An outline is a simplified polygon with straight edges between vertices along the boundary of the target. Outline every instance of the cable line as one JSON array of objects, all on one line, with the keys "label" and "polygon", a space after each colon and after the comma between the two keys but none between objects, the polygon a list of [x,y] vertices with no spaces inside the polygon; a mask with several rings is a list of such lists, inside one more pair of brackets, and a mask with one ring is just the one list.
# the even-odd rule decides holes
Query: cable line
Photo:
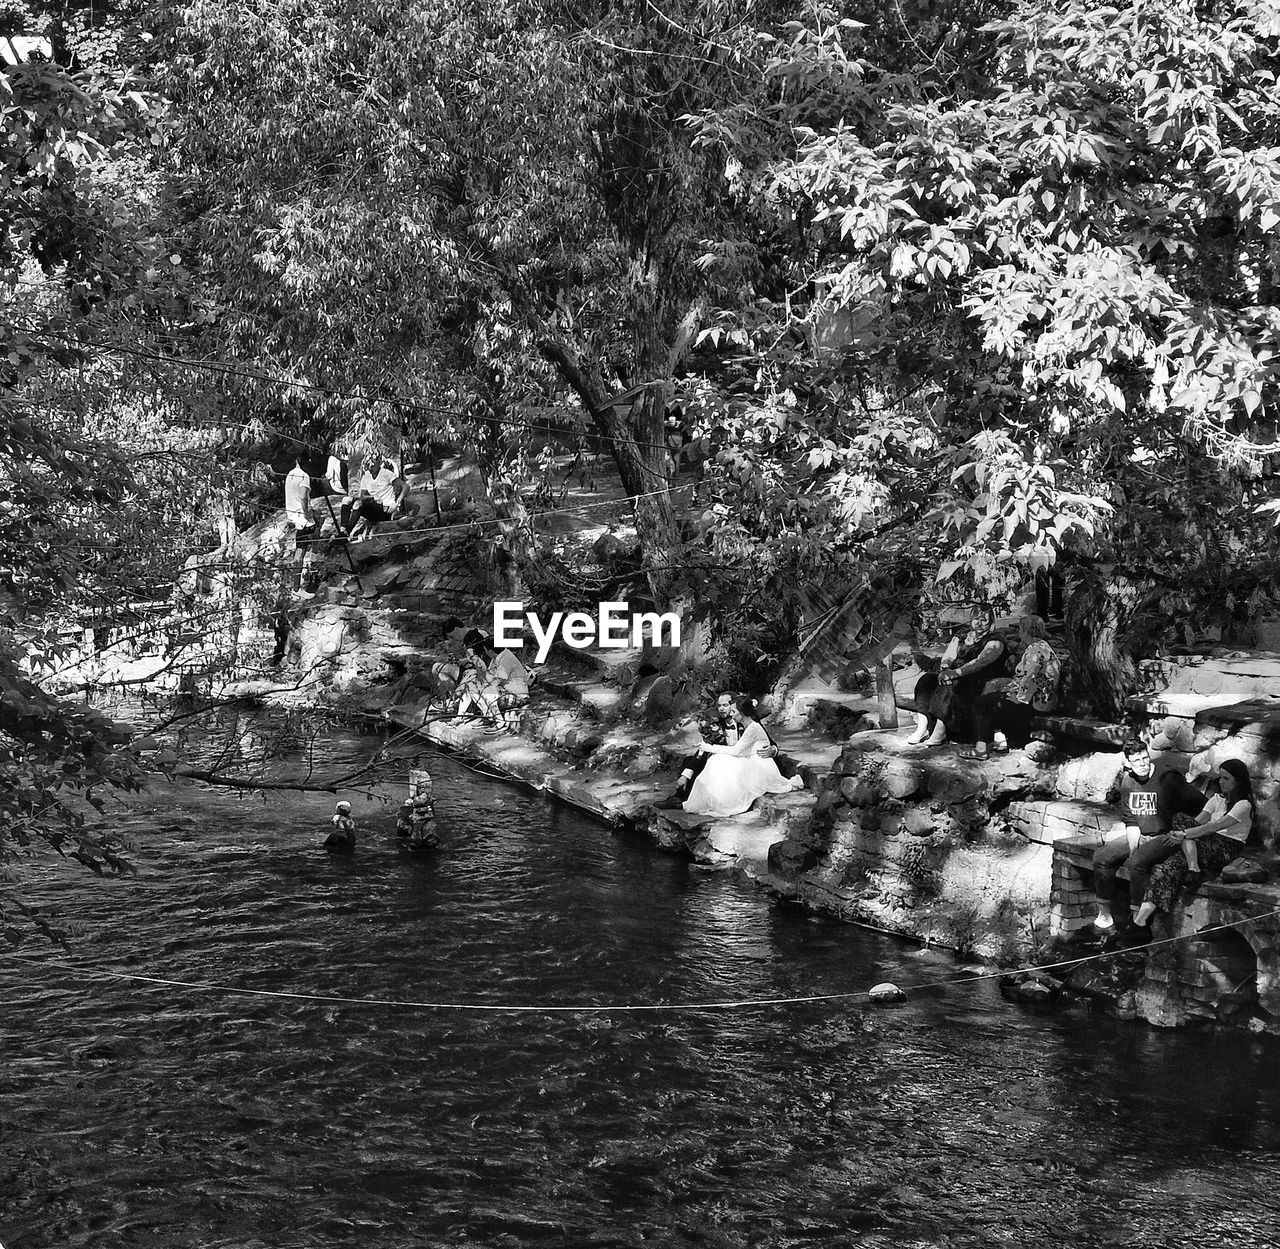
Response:
[{"label": "cable line", "polygon": [[[713,1000],[689,1003],[627,1003],[575,1005],[559,1003],[478,1003],[362,997],[257,989],[212,982],[198,982],[34,959],[0,950],[0,957],[31,966],[51,968],[88,979],[107,979],[205,993],[219,993],[330,1006],[352,1006],[498,1014],[696,1013],[705,1011],[744,1010],[869,999],[869,990],[737,1000]],[[943,988],[984,982],[1026,972],[1047,971],[1112,959],[1126,954],[1199,939],[1205,935],[1280,916],[1280,908],[1250,918],[1222,923],[1193,933],[1154,941],[1130,950],[1105,951],[1075,959],[937,980],[901,988],[906,995]]]}]

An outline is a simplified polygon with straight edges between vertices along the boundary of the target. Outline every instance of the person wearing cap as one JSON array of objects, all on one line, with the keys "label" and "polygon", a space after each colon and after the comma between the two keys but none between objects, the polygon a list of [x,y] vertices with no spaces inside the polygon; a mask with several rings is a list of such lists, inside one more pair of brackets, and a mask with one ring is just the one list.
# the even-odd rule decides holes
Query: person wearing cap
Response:
[{"label": "person wearing cap", "polygon": [[325,839],[324,845],[327,850],[338,852],[350,851],[354,849],[356,840],[355,823],[351,815],[351,803],[342,799],[335,804],[335,812],[332,818],[333,831]]},{"label": "person wearing cap", "polygon": [[451,696],[456,690],[464,673],[466,655],[464,641],[471,631],[465,623],[457,617],[451,616],[446,619],[440,627],[440,645],[448,657],[432,664],[429,670],[432,681],[432,693]]}]

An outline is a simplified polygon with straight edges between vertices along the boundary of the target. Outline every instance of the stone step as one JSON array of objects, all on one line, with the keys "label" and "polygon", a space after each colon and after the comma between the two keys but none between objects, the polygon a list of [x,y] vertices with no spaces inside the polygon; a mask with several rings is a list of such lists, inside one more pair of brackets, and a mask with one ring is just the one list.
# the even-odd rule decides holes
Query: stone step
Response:
[{"label": "stone step", "polygon": [[617,720],[625,714],[630,704],[628,692],[620,687],[585,677],[558,660],[539,670],[537,674],[537,687],[574,704],[594,720],[607,723]]},{"label": "stone step", "polygon": [[580,649],[569,647],[558,639],[553,644],[547,663],[555,661],[571,668],[575,668],[603,684],[630,687],[638,678],[646,653],[644,648],[605,649],[593,647]]}]

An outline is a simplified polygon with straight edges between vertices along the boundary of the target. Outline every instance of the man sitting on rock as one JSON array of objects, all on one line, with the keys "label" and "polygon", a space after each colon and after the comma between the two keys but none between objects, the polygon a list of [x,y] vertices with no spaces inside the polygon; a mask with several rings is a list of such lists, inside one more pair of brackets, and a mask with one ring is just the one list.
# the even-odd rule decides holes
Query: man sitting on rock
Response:
[{"label": "man sitting on rock", "polygon": [[[739,727],[732,713],[739,695],[731,692],[722,692],[717,697],[714,711],[702,715],[699,719],[699,728],[702,741],[709,744],[734,745],[738,741]],[[661,809],[679,809],[687,798],[694,781],[711,756],[698,750],[682,759],[680,775],[674,795],[661,805]],[[760,757],[777,758],[778,747],[770,740],[769,744],[760,748],[757,752]]]},{"label": "man sitting on rock", "polygon": [[359,495],[350,512],[351,524],[349,536],[354,541],[372,533],[377,524],[402,515],[416,514],[419,509],[417,504],[408,498],[409,485],[396,471],[394,463],[388,458],[384,458],[376,474],[366,471],[360,482]]},{"label": "man sitting on rock", "polygon": [[1132,738],[1124,747],[1125,762],[1106,798],[1117,807],[1121,817],[1112,828],[1112,835],[1093,854],[1094,886],[1101,907],[1094,926],[1105,932],[1113,931],[1117,922],[1113,906],[1117,871],[1123,864],[1129,872],[1131,911],[1136,913],[1144,899],[1152,867],[1181,849],[1181,841],[1169,835],[1175,816],[1198,814],[1207,798],[1171,764],[1158,773],[1145,742]]}]

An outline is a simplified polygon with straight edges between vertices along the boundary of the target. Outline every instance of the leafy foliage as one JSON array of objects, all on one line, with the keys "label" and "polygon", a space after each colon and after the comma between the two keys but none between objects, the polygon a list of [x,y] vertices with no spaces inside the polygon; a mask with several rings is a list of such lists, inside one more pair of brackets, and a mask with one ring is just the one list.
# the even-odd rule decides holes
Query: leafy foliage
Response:
[{"label": "leafy foliage", "polygon": [[[816,4],[776,48],[767,70],[777,94],[745,124],[741,108],[700,118],[702,142],[728,147],[780,221],[802,224],[809,249],[792,285],[809,296],[724,317],[748,336],[765,412],[771,394],[817,394],[843,414],[833,431],[820,404],[806,403],[789,465],[771,470],[798,497],[836,485],[812,477],[837,461],[853,467],[885,393],[911,397],[896,409],[913,456],[867,490],[883,497],[870,526],[926,505],[911,523],[916,555],[962,595],[1007,599],[1030,571],[1066,559],[1081,584],[1126,570],[1137,578],[1136,598],[1175,622],[1219,623],[1244,582],[1256,587],[1267,535],[1252,513],[1269,478],[1277,392],[1276,223],[1280,220],[1275,31],[1263,7],[1138,3],[1116,6],[1019,4],[979,25],[955,27],[955,41],[985,48],[984,58],[939,74],[946,41],[933,50],[887,37],[886,21],[864,27]],[[811,502],[804,538],[836,554],[850,534]],[[758,489],[766,475],[745,464],[732,434],[719,460],[729,497],[740,498],[744,466]],[[771,124],[802,136],[795,153],[763,162]],[[760,537],[771,548],[787,534],[775,525]]]}]

